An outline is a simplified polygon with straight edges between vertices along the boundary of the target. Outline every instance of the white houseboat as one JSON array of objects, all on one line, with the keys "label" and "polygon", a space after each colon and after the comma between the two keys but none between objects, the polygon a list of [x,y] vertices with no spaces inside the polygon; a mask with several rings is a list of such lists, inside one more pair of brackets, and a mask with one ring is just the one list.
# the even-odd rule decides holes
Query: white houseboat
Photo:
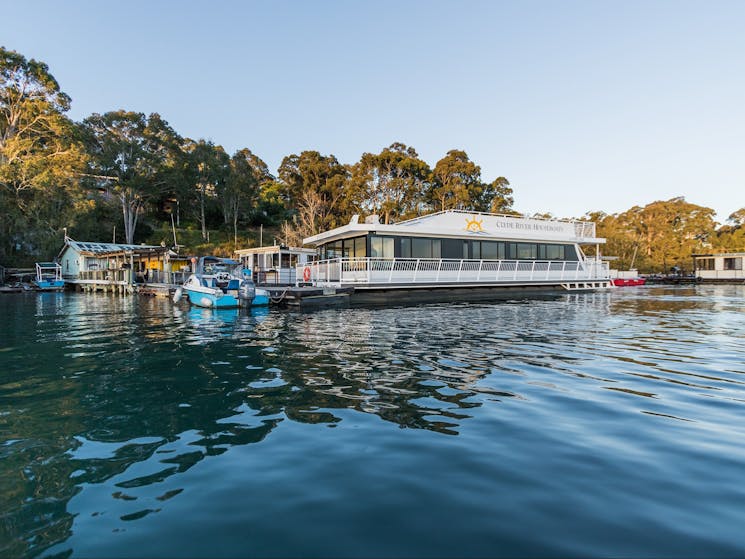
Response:
[{"label": "white houseboat", "polygon": [[307,248],[291,247],[283,245],[276,245],[272,246],[258,247],[237,250],[233,252],[244,267],[252,271],[254,280],[257,285],[294,285],[298,278],[295,273],[298,268],[302,269],[316,258],[316,250]]},{"label": "white houseboat", "polygon": [[693,254],[696,279],[700,281],[739,282],[745,281],[745,252],[733,252],[729,253],[709,254]]},{"label": "white houseboat", "polygon": [[[570,291],[608,289],[613,287],[607,262],[601,261],[599,248],[606,240],[596,237],[595,224],[591,222],[549,219],[448,210],[393,224],[381,224],[375,215],[360,223],[357,216],[344,226],[304,239],[304,244],[316,247],[320,260],[297,266],[298,283],[323,287],[354,287],[354,299],[363,302],[379,302],[393,299],[414,300],[451,299],[486,299],[507,291],[538,292],[564,290]],[[580,245],[594,247],[595,256],[586,256]]]}]

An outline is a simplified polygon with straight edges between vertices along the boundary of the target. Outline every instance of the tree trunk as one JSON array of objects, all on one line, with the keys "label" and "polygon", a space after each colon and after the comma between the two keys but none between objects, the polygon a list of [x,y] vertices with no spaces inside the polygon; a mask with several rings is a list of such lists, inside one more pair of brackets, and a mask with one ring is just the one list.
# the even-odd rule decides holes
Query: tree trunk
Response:
[{"label": "tree trunk", "polygon": [[234,239],[234,249],[237,249],[237,230],[238,214],[237,210],[236,210],[233,215],[233,219]]},{"label": "tree trunk", "polygon": [[200,195],[200,217],[202,232],[202,236],[203,240],[207,240],[206,222],[205,215],[205,189],[202,185]]}]

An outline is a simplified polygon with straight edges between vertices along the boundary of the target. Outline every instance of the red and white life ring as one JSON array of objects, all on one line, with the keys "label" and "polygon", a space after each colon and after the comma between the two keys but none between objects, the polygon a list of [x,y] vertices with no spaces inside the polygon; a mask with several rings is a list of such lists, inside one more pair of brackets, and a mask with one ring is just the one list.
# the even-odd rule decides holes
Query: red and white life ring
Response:
[{"label": "red and white life ring", "polygon": [[305,282],[309,282],[311,277],[311,272],[310,268],[306,266],[303,271],[303,279]]}]

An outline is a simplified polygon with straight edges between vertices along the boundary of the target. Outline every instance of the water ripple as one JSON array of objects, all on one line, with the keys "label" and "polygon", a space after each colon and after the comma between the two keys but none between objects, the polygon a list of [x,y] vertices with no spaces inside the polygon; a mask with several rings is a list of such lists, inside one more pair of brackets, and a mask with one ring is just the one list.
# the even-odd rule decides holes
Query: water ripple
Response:
[{"label": "water ripple", "polygon": [[281,556],[740,556],[745,550],[741,529],[745,380],[745,286],[697,286],[648,288],[476,304],[444,304],[374,309],[330,309],[311,313],[190,309],[161,299],[65,294],[26,295],[0,298],[0,313],[14,325],[0,341],[0,474],[3,499],[0,553],[10,556],[63,555],[116,557],[137,552],[150,557],[236,555]]}]

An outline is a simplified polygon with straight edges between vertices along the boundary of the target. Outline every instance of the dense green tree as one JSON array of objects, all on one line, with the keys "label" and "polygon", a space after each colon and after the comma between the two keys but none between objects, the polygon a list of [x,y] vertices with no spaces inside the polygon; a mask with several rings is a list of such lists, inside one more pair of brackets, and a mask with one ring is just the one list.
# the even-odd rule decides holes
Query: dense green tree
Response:
[{"label": "dense green tree", "polygon": [[513,191],[508,180],[504,177],[499,177],[490,183],[483,183],[480,187],[480,192],[474,208],[475,210],[503,214],[513,214],[517,213],[512,207],[514,203]]},{"label": "dense green tree", "polygon": [[194,215],[200,226],[203,240],[208,241],[207,228],[210,211],[213,207],[217,210],[219,192],[224,192],[230,171],[230,158],[221,146],[217,145],[210,141],[201,139],[195,142],[188,139],[185,143],[184,149],[187,159],[187,184],[191,186],[192,192],[196,197],[196,203],[194,207]]},{"label": "dense green tree", "polygon": [[733,226],[737,227],[741,227],[745,226],[745,208],[741,208],[728,216],[728,222]]},{"label": "dense green tree", "polygon": [[270,180],[262,184],[260,190],[257,211],[254,221],[259,222],[263,224],[276,225],[292,217],[292,211],[286,201],[286,186],[282,181],[276,180]]},{"label": "dense green tree", "polygon": [[433,171],[431,184],[428,193],[429,199],[434,206],[436,210],[461,209],[474,209],[480,197],[483,185],[480,175],[480,167],[470,160],[464,150],[450,150],[447,155],[438,161]]},{"label": "dense green tree", "polygon": [[284,187],[283,196],[288,204],[296,211],[317,197],[321,200],[319,205],[314,204],[315,214],[312,228],[317,231],[338,226],[347,221],[353,211],[348,168],[340,163],[333,155],[325,156],[316,151],[304,151],[297,155],[293,154],[284,158],[278,170],[279,178]]},{"label": "dense green tree", "polygon": [[397,142],[382,150],[380,154],[363,153],[360,161],[352,168],[351,182],[353,186],[351,194],[357,198],[357,205],[364,213],[381,215],[383,223],[387,224],[399,218],[415,215],[424,202],[424,193],[431,171],[428,165],[420,159],[415,149]]},{"label": "dense green tree", "polygon": [[725,252],[736,252],[745,251],[745,208],[742,208],[730,214],[727,220],[727,224],[723,225],[716,231],[716,235],[712,237],[712,246],[714,250]]},{"label": "dense green tree", "polygon": [[70,106],[70,98],[63,92],[45,64],[25,57],[14,51],[0,47],[0,210],[3,216],[0,227],[0,257],[6,257],[13,246],[19,245],[27,252],[38,254],[49,250],[50,242],[56,242],[62,227],[71,223],[75,214],[85,210],[85,202],[78,187],[78,175],[85,167],[85,154],[77,127],[65,115]]},{"label": "dense green tree", "polygon": [[94,181],[94,186],[116,197],[120,202],[123,216],[126,242],[132,244],[137,223],[146,203],[167,188],[174,175],[181,139],[171,127],[159,115],[154,113],[147,117],[142,113],[122,111],[115,111],[102,114],[93,114],[83,122],[87,133],[87,145],[91,157],[89,178]]},{"label": "dense green tree", "polygon": [[223,188],[218,190],[218,194],[226,221],[232,223],[234,239],[234,243],[237,244],[238,228],[238,221],[242,214],[246,214],[253,211],[256,207],[260,196],[261,186],[273,180],[266,163],[248,149],[244,148],[236,152],[230,160],[228,176]]},{"label": "dense green tree", "polygon": [[622,268],[634,265],[643,271],[654,272],[669,271],[670,267],[690,268],[692,254],[710,247],[715,234],[714,210],[687,202],[682,196],[665,201],[655,201],[643,207],[636,206],[620,214],[610,215],[600,214],[598,222],[598,235],[608,239],[605,253],[619,257],[618,267]]}]

